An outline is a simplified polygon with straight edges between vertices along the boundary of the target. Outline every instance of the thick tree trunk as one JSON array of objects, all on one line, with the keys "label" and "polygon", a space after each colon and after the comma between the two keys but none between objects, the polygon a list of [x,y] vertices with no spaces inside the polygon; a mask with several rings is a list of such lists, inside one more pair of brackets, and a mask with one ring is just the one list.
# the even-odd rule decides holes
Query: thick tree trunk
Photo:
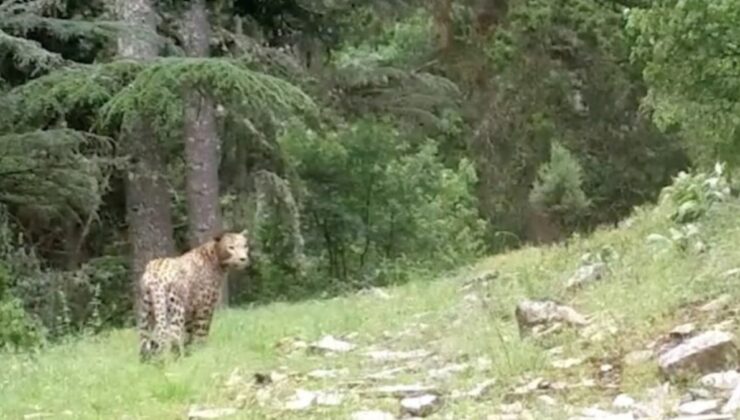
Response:
[{"label": "thick tree trunk", "polygon": [[[217,134],[214,102],[207,93],[194,90],[185,92],[185,106],[184,125],[187,187],[188,223],[189,239],[191,246],[196,246],[210,239],[222,226],[219,198],[219,181],[218,174],[220,151],[220,142]],[[181,25],[181,36],[186,54],[193,57],[209,57],[210,26],[205,0],[194,0],[189,9],[183,14]],[[228,304],[228,283],[224,282],[221,295],[220,305]]]},{"label": "thick tree trunk", "polygon": [[454,33],[453,32],[452,9],[452,0],[434,0],[433,5],[433,10],[434,24],[437,40],[438,49],[443,52],[448,50],[452,46]]},{"label": "thick tree trunk", "polygon": [[[129,240],[131,244],[132,270],[132,277],[135,287],[147,262],[153,258],[174,254],[175,249],[171,213],[169,191],[161,173],[164,167],[154,134],[145,119],[137,119],[128,131],[121,134],[121,150],[132,159],[125,178],[127,216]],[[158,47],[152,39],[143,35],[141,31],[132,30],[126,32],[122,32],[118,39],[118,54],[129,59],[150,60],[158,56]],[[156,15],[150,0],[116,0],[117,13],[121,21],[154,31],[156,27]]]}]

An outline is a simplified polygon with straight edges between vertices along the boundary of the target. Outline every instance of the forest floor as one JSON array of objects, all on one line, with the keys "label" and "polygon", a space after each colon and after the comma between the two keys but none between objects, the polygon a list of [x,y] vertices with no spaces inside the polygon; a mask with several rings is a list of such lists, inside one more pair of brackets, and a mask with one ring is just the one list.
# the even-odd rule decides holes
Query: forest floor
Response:
[{"label": "forest floor", "polygon": [[[0,418],[149,419],[213,418],[348,419],[388,419],[409,416],[417,404],[417,415],[433,419],[673,418],[679,405],[694,400],[693,412],[718,412],[728,398],[728,384],[721,395],[699,376],[663,377],[656,354],[670,341],[675,346],[710,329],[738,333],[740,258],[740,201],[718,204],[695,225],[694,233],[672,241],[670,229],[676,227],[660,207],[642,208],[620,225],[556,246],[527,248],[486,259],[437,279],[421,278],[399,287],[369,290],[351,296],[293,304],[276,304],[252,309],[223,311],[217,315],[209,342],[185,358],[158,365],[139,364],[136,333],[128,328],[52,347],[36,355],[0,355]],[[552,324],[521,339],[514,308],[525,299],[551,299],[574,309],[586,318],[587,325]],[[569,289],[565,285],[580,268],[597,262],[601,278],[586,275],[583,286]],[[692,407],[679,409],[689,415]]]}]

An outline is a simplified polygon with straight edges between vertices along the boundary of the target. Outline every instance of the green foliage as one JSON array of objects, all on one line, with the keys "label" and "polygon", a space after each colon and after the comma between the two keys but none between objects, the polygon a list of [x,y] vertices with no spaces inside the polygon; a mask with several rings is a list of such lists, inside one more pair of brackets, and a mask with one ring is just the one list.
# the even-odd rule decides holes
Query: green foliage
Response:
[{"label": "green foliage", "polygon": [[740,138],[738,131],[740,120],[740,85],[736,64],[740,51],[737,41],[740,37],[740,4],[733,0],[705,2],[694,0],[661,0],[652,2],[648,6],[629,10],[629,27],[633,40],[633,59],[644,65],[643,76],[650,89],[644,103],[653,113],[653,119],[661,128],[680,132],[688,149],[699,163],[708,166],[717,160],[727,161],[731,168],[739,164]]},{"label": "green foliage", "polygon": [[583,177],[582,169],[578,161],[567,149],[557,142],[553,142],[551,148],[551,156],[549,161],[540,167],[537,178],[530,193],[529,200],[534,207],[547,213],[555,216],[560,223],[566,226],[571,225],[579,220],[591,204],[582,189]]},{"label": "green foliage", "polygon": [[302,218],[309,257],[316,259],[323,275],[310,279],[306,286],[314,290],[327,288],[327,281],[339,281],[338,287],[346,287],[350,281],[360,285],[379,284],[394,280],[395,264],[407,267],[434,269],[448,268],[479,255],[482,247],[481,236],[484,229],[477,217],[476,202],[471,191],[475,181],[475,173],[470,163],[464,160],[454,169],[443,166],[434,142],[428,141],[415,148],[401,138],[399,133],[392,125],[371,119],[365,119],[337,131],[323,135],[295,125],[280,141],[301,182],[304,197]]},{"label": "green foliage", "polygon": [[724,165],[717,163],[712,173],[700,172],[692,174],[683,171],[678,174],[671,185],[664,188],[661,194],[661,203],[670,203],[672,210],[669,217],[677,223],[682,224],[693,222],[704,216],[715,203],[726,200],[730,194],[729,184],[724,171]]}]

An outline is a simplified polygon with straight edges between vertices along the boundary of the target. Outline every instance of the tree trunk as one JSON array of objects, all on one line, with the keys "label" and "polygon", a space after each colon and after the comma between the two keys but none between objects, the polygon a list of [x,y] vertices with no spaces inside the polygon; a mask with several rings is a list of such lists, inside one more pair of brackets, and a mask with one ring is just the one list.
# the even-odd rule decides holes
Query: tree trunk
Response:
[{"label": "tree trunk", "polygon": [[437,40],[438,49],[443,52],[448,50],[453,45],[453,37],[452,4],[452,0],[434,0],[433,7],[434,24]]},{"label": "tree trunk", "polygon": [[[132,275],[136,292],[138,292],[138,280],[147,262],[153,258],[170,255],[175,252],[171,214],[169,191],[162,175],[164,164],[153,132],[146,120],[140,118],[133,122],[128,131],[121,133],[121,151],[130,157],[131,161],[125,175],[126,204],[127,210],[128,234],[131,245]],[[116,6],[119,19],[127,24],[145,28],[154,32],[156,27],[156,15],[150,0],[116,0]],[[118,54],[124,58],[140,60],[150,60],[158,56],[158,48],[155,42],[135,30],[122,32],[118,39]]]},{"label": "tree trunk", "polygon": [[[189,91],[185,92],[184,130],[185,140],[186,173],[189,241],[191,246],[196,246],[210,239],[222,226],[219,199],[219,181],[218,174],[220,151],[220,142],[217,134],[214,102],[208,94],[189,87]],[[181,25],[181,36],[186,54],[192,57],[209,57],[210,26],[205,0],[194,0],[189,9],[183,14]],[[228,283],[224,281],[219,305],[228,304]]]}]

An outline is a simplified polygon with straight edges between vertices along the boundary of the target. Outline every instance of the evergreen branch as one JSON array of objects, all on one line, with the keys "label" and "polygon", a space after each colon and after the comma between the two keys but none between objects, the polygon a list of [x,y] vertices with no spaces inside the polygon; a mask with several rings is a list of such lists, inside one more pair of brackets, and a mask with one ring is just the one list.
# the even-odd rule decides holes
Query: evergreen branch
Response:
[{"label": "evergreen branch", "polygon": [[35,73],[59,66],[64,63],[64,59],[58,54],[50,52],[43,48],[38,42],[10,35],[6,32],[0,29],[0,53],[8,53],[14,57],[16,65],[20,68],[26,69],[32,66],[36,68],[31,73]]}]

